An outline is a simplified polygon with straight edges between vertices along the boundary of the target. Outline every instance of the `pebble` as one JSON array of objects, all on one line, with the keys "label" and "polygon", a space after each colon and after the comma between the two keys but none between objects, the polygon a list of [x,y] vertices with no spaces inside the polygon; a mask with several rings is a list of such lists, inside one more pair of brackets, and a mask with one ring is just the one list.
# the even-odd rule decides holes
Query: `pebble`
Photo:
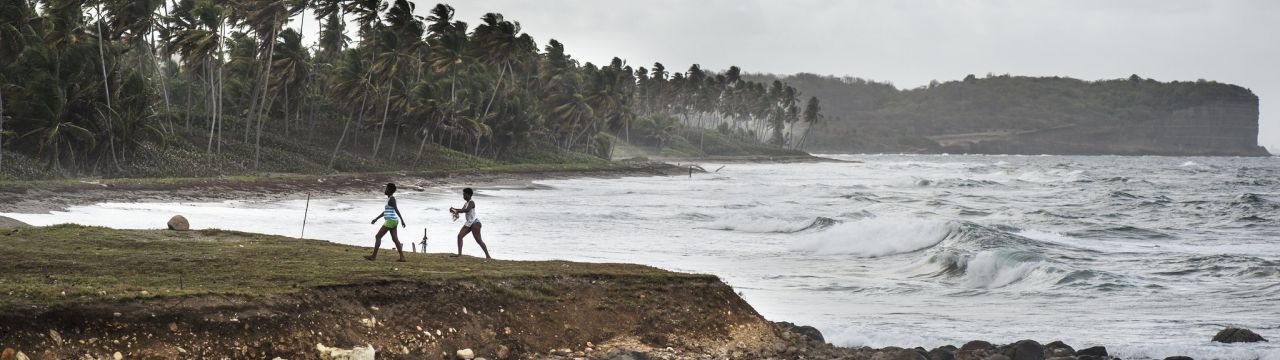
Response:
[{"label": "pebble", "polygon": [[115,351],[112,357],[116,360],[122,360],[123,358],[123,357],[122,353],[117,351],[116,353]]},{"label": "pebble", "polygon": [[473,350],[469,348],[465,349],[459,350],[455,353],[459,359],[470,360],[476,358]]}]

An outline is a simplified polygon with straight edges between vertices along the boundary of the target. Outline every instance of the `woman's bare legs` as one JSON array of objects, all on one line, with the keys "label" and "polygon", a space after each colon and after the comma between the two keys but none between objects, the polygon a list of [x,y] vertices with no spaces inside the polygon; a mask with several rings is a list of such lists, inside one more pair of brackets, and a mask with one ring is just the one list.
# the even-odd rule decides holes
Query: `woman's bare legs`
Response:
[{"label": "woman's bare legs", "polygon": [[394,243],[399,254],[398,262],[406,262],[404,255],[402,248],[403,248],[402,243],[398,239],[398,233],[397,229],[393,227],[389,229],[393,243]]},{"label": "woman's bare legs", "polygon": [[453,257],[462,256],[463,239],[470,231],[470,227],[463,226],[460,230],[457,236],[457,250],[458,248],[457,254],[450,255]]},{"label": "woman's bare legs", "polygon": [[450,256],[461,256],[462,254],[463,238],[469,233],[473,235],[473,236],[484,252],[487,258],[491,259],[491,258],[486,245],[482,240],[481,231],[482,224],[476,223],[469,227],[465,226],[461,228],[457,236],[457,241],[458,253]]},{"label": "woman's bare legs", "polygon": [[373,247],[373,251],[371,255],[364,256],[365,259],[371,261],[376,259],[382,238],[388,231],[392,232],[393,239],[398,246],[399,244],[398,240],[396,240],[395,229],[393,228],[388,228],[384,226],[379,228],[379,230],[375,236],[375,243]]},{"label": "woman's bare legs", "polygon": [[482,241],[481,230],[482,226],[480,223],[476,223],[471,226],[471,232],[474,238],[485,253],[487,259],[491,259],[489,252],[487,250],[487,245]]}]

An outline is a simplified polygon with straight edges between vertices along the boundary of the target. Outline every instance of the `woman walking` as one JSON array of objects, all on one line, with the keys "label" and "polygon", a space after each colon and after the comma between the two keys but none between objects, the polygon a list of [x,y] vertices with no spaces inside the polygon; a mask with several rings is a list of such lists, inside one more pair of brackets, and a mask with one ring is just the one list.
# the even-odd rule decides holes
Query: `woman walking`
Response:
[{"label": "woman walking", "polygon": [[482,225],[476,214],[476,205],[472,198],[474,191],[470,187],[463,189],[463,198],[466,201],[462,208],[450,208],[450,212],[456,217],[459,214],[465,214],[466,221],[458,234],[457,239],[458,253],[449,256],[456,257],[462,255],[463,238],[469,233],[473,235],[474,238],[484,252],[487,259],[491,259],[490,255],[485,244],[482,239],[481,232]]},{"label": "woman walking", "polygon": [[365,259],[372,261],[376,259],[383,236],[389,232],[399,254],[398,262],[402,262],[406,261],[404,255],[401,242],[399,241],[396,226],[398,224],[402,227],[407,227],[403,220],[393,195],[396,191],[396,187],[394,183],[388,183],[385,188],[384,193],[388,198],[387,202],[382,213],[372,220],[371,224],[376,223],[379,219],[383,219],[384,223],[375,236],[375,242],[372,254],[364,256]]}]

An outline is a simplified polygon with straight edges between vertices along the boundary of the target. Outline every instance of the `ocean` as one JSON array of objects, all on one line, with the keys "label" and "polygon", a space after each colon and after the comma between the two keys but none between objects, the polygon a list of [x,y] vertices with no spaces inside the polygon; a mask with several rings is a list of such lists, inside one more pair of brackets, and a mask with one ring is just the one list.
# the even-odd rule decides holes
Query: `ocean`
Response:
[{"label": "ocean", "polygon": [[[978,339],[1001,343],[1062,340],[1078,349],[1103,344],[1113,356],[1129,359],[1185,355],[1200,359],[1280,359],[1280,158],[1249,158],[884,155],[827,155],[844,162],[789,164],[699,164],[709,172],[688,176],[536,181],[529,185],[479,187],[475,198],[489,252],[499,259],[640,263],[676,271],[717,274],[767,319],[816,326],[834,345],[932,347]],[[368,222],[382,210],[381,188],[371,188],[363,198],[191,203],[102,203],[46,214],[0,214],[36,225],[70,222],[124,228],[162,228],[170,215],[185,215],[195,228],[222,228],[299,237],[305,209],[308,218],[304,237],[370,247],[376,226]],[[400,230],[404,242],[419,242],[426,227],[429,252],[456,252],[455,236],[462,221],[452,222],[446,208],[462,204],[459,188],[397,193],[408,228]],[[1250,328],[1273,343],[1223,344],[1208,341],[1226,325]],[[463,253],[484,256],[469,237]]]}]

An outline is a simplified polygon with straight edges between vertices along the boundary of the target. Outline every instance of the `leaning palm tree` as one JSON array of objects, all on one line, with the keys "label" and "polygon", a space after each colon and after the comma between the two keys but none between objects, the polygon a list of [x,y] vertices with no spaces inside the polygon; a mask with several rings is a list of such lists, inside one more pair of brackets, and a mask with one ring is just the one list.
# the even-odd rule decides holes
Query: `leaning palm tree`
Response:
[{"label": "leaning palm tree", "polygon": [[821,108],[819,103],[819,99],[815,96],[811,96],[807,102],[803,115],[803,120],[807,125],[805,130],[799,141],[798,141],[794,149],[800,149],[803,145],[813,127],[825,117],[821,113]]},{"label": "leaning palm tree", "polygon": [[289,113],[299,117],[302,105],[298,104],[304,100],[304,91],[307,87],[312,68],[310,55],[302,44],[302,35],[291,28],[282,31],[272,65],[275,69],[274,73],[279,74],[272,80],[272,86],[275,90],[276,96],[284,99],[283,110],[284,115],[285,135],[289,136],[290,130]]},{"label": "leaning palm tree", "polygon": [[[209,130],[206,153],[214,152],[215,133],[219,118],[218,93],[217,88],[219,83],[213,69],[221,67],[221,47],[223,39],[218,30],[222,22],[221,15],[224,11],[222,7],[209,1],[182,0],[175,4],[173,13],[167,18],[168,27],[165,52],[178,55],[186,72],[190,74],[200,74],[206,87]],[[187,109],[188,127],[191,110]]]},{"label": "leaning palm tree", "polygon": [[379,126],[379,136],[374,145],[374,157],[378,155],[388,119],[390,106],[394,89],[403,95],[406,91],[406,79],[410,71],[418,68],[418,58],[412,55],[423,45],[422,40],[425,29],[421,18],[413,15],[414,5],[406,0],[396,0],[395,4],[388,11],[378,46],[381,50],[376,57],[371,70],[384,85],[385,91],[385,102],[382,122]]},{"label": "leaning palm tree", "polygon": [[260,168],[261,138],[264,121],[271,104],[268,103],[268,86],[271,76],[273,66],[271,66],[277,38],[283,25],[305,6],[305,1],[297,0],[247,0],[243,5],[242,12],[239,16],[241,22],[251,27],[263,42],[266,47],[266,53],[262,60],[262,70],[255,92],[261,95],[261,99],[251,99],[249,124],[256,124],[254,168]]},{"label": "leaning palm tree", "polygon": [[[162,0],[137,0],[133,1],[106,1],[106,8],[108,15],[107,19],[113,32],[113,37],[118,37],[121,42],[132,44],[136,48],[145,51],[146,55],[140,54],[137,56],[141,70],[150,66],[153,74],[159,83],[163,97],[166,118],[171,111],[169,94],[160,65],[160,59],[157,55],[152,45],[154,32],[159,26],[157,11],[163,2]],[[143,61],[149,57],[151,61]]]}]

